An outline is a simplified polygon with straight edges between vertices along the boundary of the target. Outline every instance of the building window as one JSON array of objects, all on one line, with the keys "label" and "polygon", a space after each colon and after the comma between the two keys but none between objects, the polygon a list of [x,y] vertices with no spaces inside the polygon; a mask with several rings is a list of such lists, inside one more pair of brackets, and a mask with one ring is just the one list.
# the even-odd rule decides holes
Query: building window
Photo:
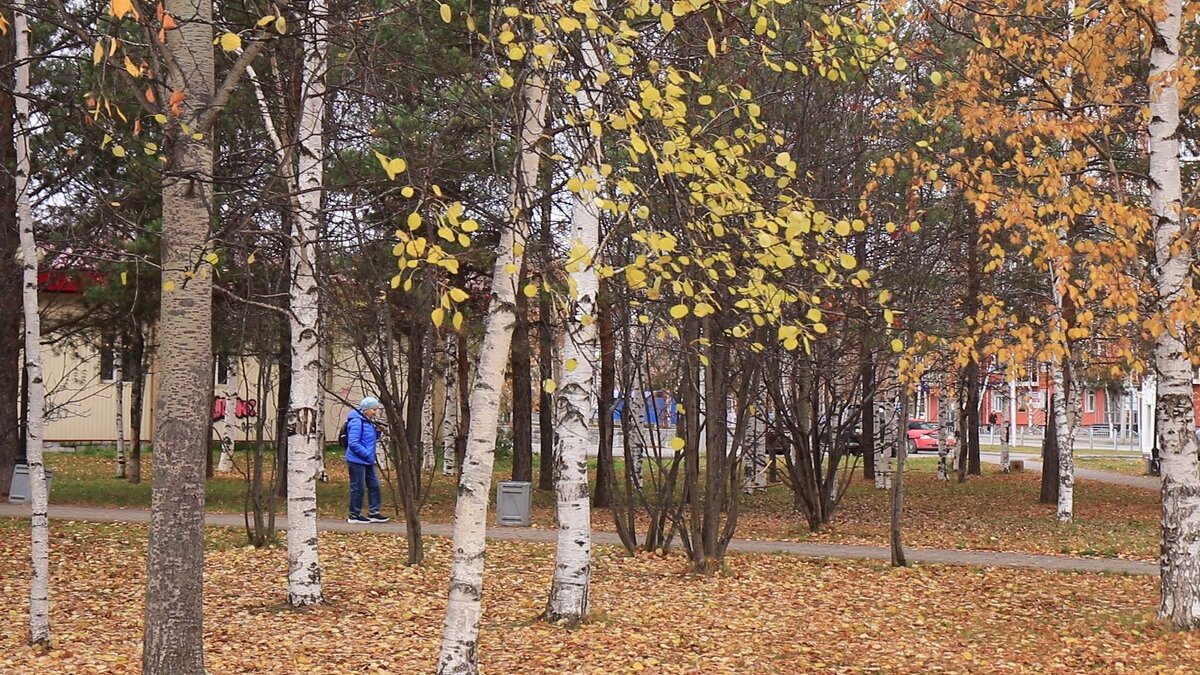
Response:
[{"label": "building window", "polygon": [[1096,412],[1096,390],[1087,390],[1085,393],[1085,412],[1092,413]]},{"label": "building window", "polygon": [[992,410],[995,412],[1003,412],[1006,408],[1006,398],[1003,396],[998,394],[994,394],[991,398],[992,402]]}]

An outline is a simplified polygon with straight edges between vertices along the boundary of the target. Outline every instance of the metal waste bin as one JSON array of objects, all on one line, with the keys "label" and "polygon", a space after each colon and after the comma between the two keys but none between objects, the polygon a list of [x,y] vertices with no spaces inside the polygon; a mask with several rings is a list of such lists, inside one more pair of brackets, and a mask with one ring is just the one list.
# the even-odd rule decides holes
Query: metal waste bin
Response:
[{"label": "metal waste bin", "polygon": [[517,526],[528,527],[531,523],[531,483],[522,481],[499,481],[497,485],[496,507],[497,511],[498,524],[502,526]]},{"label": "metal waste bin", "polygon": [[[9,503],[29,503],[31,499],[31,495],[28,464],[22,463],[18,463],[14,465],[10,490],[9,499]],[[44,469],[47,495],[50,494],[52,475],[52,470]]]}]

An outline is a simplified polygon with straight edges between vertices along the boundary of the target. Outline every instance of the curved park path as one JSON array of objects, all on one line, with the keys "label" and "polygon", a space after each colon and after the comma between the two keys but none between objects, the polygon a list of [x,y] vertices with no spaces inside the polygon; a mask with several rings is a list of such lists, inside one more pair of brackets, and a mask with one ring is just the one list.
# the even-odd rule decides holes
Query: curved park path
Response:
[{"label": "curved park path", "polygon": [[[1008,552],[959,550],[907,547],[906,552],[909,560],[915,563],[966,566],[1020,568],[1057,572],[1108,573],[1139,575],[1158,575],[1158,567],[1155,563],[1115,559],[1041,555]],[[759,553],[783,553],[808,558],[875,560],[891,560],[887,547],[837,544],[772,541],[734,540],[728,548],[733,551]],[[147,524],[150,517],[149,510],[50,505],[50,517],[55,520]],[[490,539],[553,543],[558,533],[551,529],[492,527],[486,531]],[[406,532],[402,523],[353,525],[341,520],[321,519],[319,530],[344,533],[369,532],[402,536]],[[1134,477],[1108,472],[1080,470],[1080,478],[1143,487],[1148,479],[1156,488],[1157,480]],[[244,527],[244,517],[239,514],[208,513],[205,522],[210,527]],[[0,518],[28,518],[30,511],[28,504],[0,504]],[[423,533],[433,536],[452,537],[452,524],[423,524]],[[621,546],[615,534],[594,531],[593,537],[595,544]],[[1030,471],[1035,469],[1034,463],[1027,462]]]}]

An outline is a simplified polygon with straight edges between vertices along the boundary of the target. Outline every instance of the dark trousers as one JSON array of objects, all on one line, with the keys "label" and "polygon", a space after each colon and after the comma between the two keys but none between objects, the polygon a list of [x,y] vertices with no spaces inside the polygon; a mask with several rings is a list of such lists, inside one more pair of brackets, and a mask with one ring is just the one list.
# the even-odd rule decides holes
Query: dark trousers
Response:
[{"label": "dark trousers", "polygon": [[381,508],[381,497],[380,484],[374,466],[351,462],[347,462],[350,482],[349,515],[354,516],[361,515],[361,511],[364,493],[364,486],[369,496],[369,513],[379,513]]}]

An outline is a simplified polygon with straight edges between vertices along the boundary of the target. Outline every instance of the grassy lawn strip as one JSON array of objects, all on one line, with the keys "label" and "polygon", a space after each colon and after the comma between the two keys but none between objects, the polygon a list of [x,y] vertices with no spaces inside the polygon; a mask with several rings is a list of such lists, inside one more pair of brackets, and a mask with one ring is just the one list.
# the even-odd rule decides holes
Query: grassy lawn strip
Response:
[{"label": "grassy lawn strip", "polygon": [[[535,621],[545,601],[553,566],[553,547],[541,544],[498,542],[489,545],[480,655],[486,673],[611,673],[645,669],[665,673],[863,672],[1200,672],[1200,634],[1171,632],[1153,618],[1157,595],[1156,579],[1113,575],[1056,574],[1016,570],[921,567],[900,570],[865,562],[809,562],[786,556],[732,554],[725,572],[708,578],[688,575],[681,557],[644,555],[632,558],[598,548],[593,580],[593,620],[573,633]],[[321,549],[327,603],[300,613],[281,608],[287,561],[281,550],[238,547],[239,533],[209,530],[205,585],[206,665],[211,672],[426,673],[435,661],[443,617],[450,542],[431,537],[426,566],[406,569],[397,538],[371,534],[322,536]],[[0,567],[0,612],[14,629],[0,634],[0,672],[43,673],[84,672],[136,673],[139,669],[146,529],[138,526],[56,523],[53,528],[52,609],[55,649],[42,656],[25,647],[22,626],[28,589],[27,532],[24,522],[0,520],[0,556],[12,563]]]}]

